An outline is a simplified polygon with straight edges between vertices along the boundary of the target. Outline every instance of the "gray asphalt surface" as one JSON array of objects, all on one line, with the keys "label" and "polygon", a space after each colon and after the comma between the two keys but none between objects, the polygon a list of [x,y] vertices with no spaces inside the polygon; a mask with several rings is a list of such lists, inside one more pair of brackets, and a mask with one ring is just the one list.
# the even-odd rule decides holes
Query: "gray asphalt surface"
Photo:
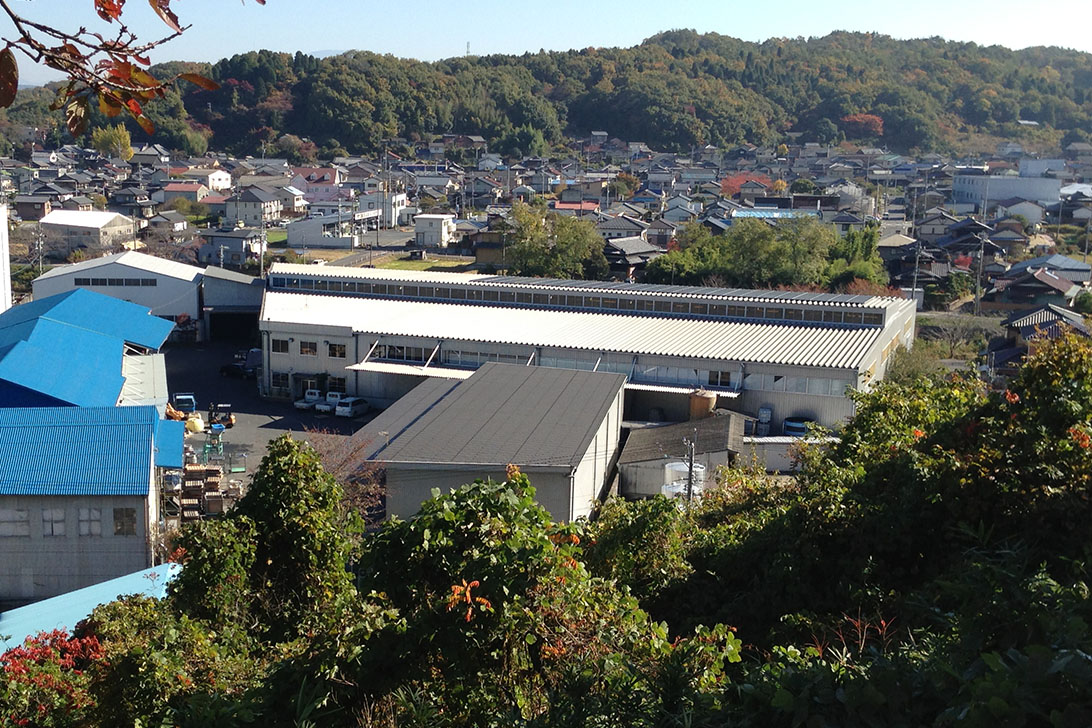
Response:
[{"label": "gray asphalt surface", "polygon": [[[167,347],[165,351],[168,386],[172,395],[177,392],[194,392],[203,419],[207,419],[208,406],[212,402],[231,404],[237,420],[236,425],[224,433],[225,466],[245,467],[243,472],[230,476],[246,481],[260,463],[269,442],[287,432],[297,439],[310,441],[320,449],[341,441],[368,421],[374,414],[352,419],[295,410],[291,402],[269,401],[259,398],[255,380],[223,377],[218,373],[221,365],[230,362],[235,351],[247,348],[245,344],[206,343],[198,345]],[[187,436],[187,441],[201,454],[206,438],[201,434]]]}]

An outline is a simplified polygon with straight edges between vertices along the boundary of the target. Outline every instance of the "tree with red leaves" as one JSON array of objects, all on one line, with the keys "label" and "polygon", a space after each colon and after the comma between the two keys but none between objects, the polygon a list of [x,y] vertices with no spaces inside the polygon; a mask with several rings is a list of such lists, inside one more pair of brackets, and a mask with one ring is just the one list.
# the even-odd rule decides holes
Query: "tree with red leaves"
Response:
[{"label": "tree with red leaves", "polygon": [[87,668],[103,657],[103,651],[96,636],[70,637],[61,629],[28,637],[23,644],[0,654],[0,724],[16,726],[63,726],[78,725],[87,710],[94,702],[88,689],[90,680],[84,675]]},{"label": "tree with red leaves", "polygon": [[[74,137],[82,134],[86,127],[86,118],[91,101],[96,99],[103,114],[112,118],[123,112],[129,113],[146,132],[152,133],[155,127],[143,112],[144,102],[163,96],[167,87],[179,78],[209,90],[218,89],[217,83],[198,74],[183,73],[169,80],[155,79],[144,69],[151,64],[147,54],[150,50],[178,36],[186,30],[170,7],[171,0],[148,0],[149,5],[171,31],[170,35],[151,41],[142,41],[124,24],[122,16],[125,0],[93,0],[95,11],[100,18],[117,27],[117,34],[105,35],[80,27],[74,34],[24,17],[13,10],[11,0],[0,0],[0,9],[14,26],[15,36],[2,38],[7,44],[0,52],[0,108],[6,108],[14,102],[19,80],[16,50],[32,60],[64,73],[70,80],[59,96],[54,108],[64,108],[67,126]],[[265,0],[255,0],[264,5]]]},{"label": "tree with red leaves", "polygon": [[883,136],[884,123],[882,118],[874,114],[856,113],[841,118],[843,129],[848,137],[855,138],[878,138]]},{"label": "tree with red leaves", "polygon": [[721,193],[726,197],[733,197],[739,193],[742,185],[749,181],[756,181],[768,186],[772,185],[771,179],[762,173],[744,172],[733,175],[729,175],[720,181]]}]

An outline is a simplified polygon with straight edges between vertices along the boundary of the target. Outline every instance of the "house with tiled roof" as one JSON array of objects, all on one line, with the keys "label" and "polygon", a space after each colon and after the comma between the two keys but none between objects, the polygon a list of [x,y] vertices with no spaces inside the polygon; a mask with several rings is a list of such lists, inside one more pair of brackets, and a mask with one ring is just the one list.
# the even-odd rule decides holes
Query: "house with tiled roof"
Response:
[{"label": "house with tiled roof", "polygon": [[238,222],[244,225],[256,227],[274,222],[280,219],[283,208],[283,203],[276,195],[259,186],[250,186],[225,199],[225,216],[227,221],[233,224]]}]

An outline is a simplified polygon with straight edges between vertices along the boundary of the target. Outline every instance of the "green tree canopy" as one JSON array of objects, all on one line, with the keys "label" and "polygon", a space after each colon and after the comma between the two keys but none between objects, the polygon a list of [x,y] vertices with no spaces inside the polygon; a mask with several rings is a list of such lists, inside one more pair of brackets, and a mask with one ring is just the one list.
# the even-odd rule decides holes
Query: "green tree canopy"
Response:
[{"label": "green tree canopy", "polygon": [[133,155],[129,131],[121,123],[103,128],[97,128],[92,131],[91,140],[92,147],[102,155],[108,157],[119,157],[127,162]]}]

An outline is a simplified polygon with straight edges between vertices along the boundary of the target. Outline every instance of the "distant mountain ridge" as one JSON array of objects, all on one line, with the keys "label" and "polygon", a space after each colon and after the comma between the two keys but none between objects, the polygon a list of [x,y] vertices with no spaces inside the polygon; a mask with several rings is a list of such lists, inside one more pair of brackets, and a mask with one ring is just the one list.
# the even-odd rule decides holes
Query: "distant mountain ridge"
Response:
[{"label": "distant mountain ridge", "polygon": [[[328,57],[260,51],[237,55],[213,64],[164,64],[152,70],[165,73],[181,66],[203,69],[223,85],[219,91],[203,91],[187,84],[151,109],[160,142],[192,152],[206,146],[241,153],[258,151],[262,143],[282,145],[285,156],[323,151],[376,152],[392,137],[413,139],[448,132],[484,135],[492,149],[510,154],[541,154],[552,144],[599,129],[613,136],[667,150],[688,150],[702,145],[777,144],[794,131],[801,140],[832,144],[844,138],[903,151],[957,151],[960,138],[973,133],[1028,140],[1042,149],[1092,138],[1092,54],[1057,48],[1008,49],[939,39],[897,40],[879,34],[836,32],[821,38],[773,39],[758,44],[721,35],[675,30],[655,35],[635,47],[451,58],[429,63],[355,50]],[[38,105],[16,103],[6,117],[16,123],[59,117]],[[134,124],[134,139],[146,138]],[[92,126],[108,121],[93,117]]]}]

